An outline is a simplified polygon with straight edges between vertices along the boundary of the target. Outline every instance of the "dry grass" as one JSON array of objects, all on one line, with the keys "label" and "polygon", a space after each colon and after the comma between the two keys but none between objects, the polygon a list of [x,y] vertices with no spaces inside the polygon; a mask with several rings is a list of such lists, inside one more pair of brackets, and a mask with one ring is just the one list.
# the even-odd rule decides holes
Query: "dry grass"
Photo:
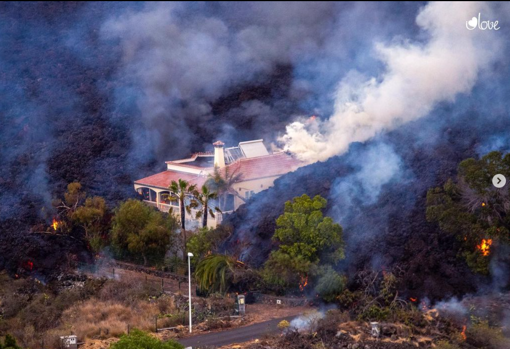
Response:
[{"label": "dry grass", "polygon": [[[179,313],[176,309],[172,297],[161,294],[161,287],[155,284],[126,277],[121,280],[111,280],[99,282],[90,279],[83,287],[77,287],[70,290],[61,290],[58,294],[51,289],[32,280],[10,280],[5,274],[0,274],[0,330],[0,334],[8,332],[14,335],[23,348],[41,348],[43,341],[46,348],[59,348],[58,337],[75,333],[81,340],[110,338],[119,336],[127,332],[128,326],[150,331],[154,331],[156,316]],[[169,315],[158,320],[158,327],[167,327],[181,322],[185,316]]]},{"label": "dry grass", "polygon": [[[143,301],[133,302],[130,306],[112,301],[101,301],[96,299],[92,299],[80,304],[76,305],[65,311],[62,318],[63,322],[63,328],[76,334],[83,339],[104,339],[112,337],[117,337],[127,332],[128,327],[149,331],[154,331],[155,327],[155,318],[160,315],[163,301],[153,302]],[[171,301],[168,297],[166,301],[169,305],[164,309],[168,311],[171,306]],[[164,318],[157,321],[159,327],[164,326]]]}]

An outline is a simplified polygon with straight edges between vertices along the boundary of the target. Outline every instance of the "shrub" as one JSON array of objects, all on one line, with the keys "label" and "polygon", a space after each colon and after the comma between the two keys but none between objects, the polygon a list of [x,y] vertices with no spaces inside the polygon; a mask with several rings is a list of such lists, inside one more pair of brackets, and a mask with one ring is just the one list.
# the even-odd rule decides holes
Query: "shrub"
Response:
[{"label": "shrub", "polygon": [[316,293],[323,299],[328,302],[332,302],[341,294],[344,289],[346,282],[346,278],[337,273],[331,266],[325,266],[321,272],[321,275],[319,279],[315,288]]},{"label": "shrub", "polygon": [[172,340],[167,342],[163,342],[137,329],[133,329],[129,335],[123,335],[119,341],[110,346],[111,349],[135,349],[133,348],[142,349],[183,349],[184,347],[178,343]]},{"label": "shrub", "polygon": [[447,341],[439,341],[436,345],[436,349],[460,349],[460,348],[457,344],[453,344]]},{"label": "shrub", "polygon": [[488,321],[482,321],[482,322],[474,324],[467,329],[466,336],[466,342],[471,345],[478,348],[497,349],[501,349],[510,348],[510,340],[504,337],[501,329],[489,326]]},{"label": "shrub", "polygon": [[0,348],[5,349],[20,349],[22,348],[18,346],[15,338],[9,334],[7,334],[5,338],[3,346],[0,342]]},{"label": "shrub", "polygon": [[205,323],[207,330],[209,330],[222,329],[232,327],[232,323],[228,320],[224,320],[212,317],[206,320],[206,325]]},{"label": "shrub", "polygon": [[277,329],[283,330],[289,327],[290,325],[290,324],[287,320],[283,320],[279,322],[277,326],[279,328]]},{"label": "shrub", "polygon": [[389,308],[387,307],[381,307],[377,305],[371,305],[371,306],[358,315],[358,320],[365,321],[383,321],[387,319],[390,314],[391,313]]}]

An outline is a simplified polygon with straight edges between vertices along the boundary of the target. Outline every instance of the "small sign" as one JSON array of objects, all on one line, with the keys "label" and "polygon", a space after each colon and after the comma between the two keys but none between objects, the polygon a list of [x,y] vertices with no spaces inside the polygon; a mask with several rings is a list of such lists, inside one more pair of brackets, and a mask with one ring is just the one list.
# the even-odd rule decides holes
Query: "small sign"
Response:
[{"label": "small sign", "polygon": [[237,298],[237,302],[239,315],[244,315],[246,310],[245,309],[246,305],[245,304],[245,296],[243,295],[238,295]]},{"label": "small sign", "polygon": [[283,304],[280,302],[282,301],[278,299],[277,301],[276,299],[276,304],[279,305]]},{"label": "small sign", "polygon": [[62,336],[60,337],[62,348],[76,349],[77,347],[77,336],[75,335],[71,335],[67,336]]}]

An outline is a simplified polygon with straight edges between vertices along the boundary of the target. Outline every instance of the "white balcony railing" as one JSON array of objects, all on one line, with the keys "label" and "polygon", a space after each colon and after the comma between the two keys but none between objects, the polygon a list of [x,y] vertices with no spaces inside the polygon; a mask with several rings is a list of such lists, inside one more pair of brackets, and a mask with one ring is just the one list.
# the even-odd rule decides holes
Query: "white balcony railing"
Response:
[{"label": "white balcony railing", "polygon": [[[180,217],[180,213],[179,206],[172,205],[161,203],[157,203],[152,201],[144,200],[147,205],[158,208],[161,212],[169,212],[170,208],[173,208],[173,212],[176,217]],[[209,217],[209,226],[213,222],[215,222],[214,226],[222,223],[225,214],[229,214],[233,212],[233,210],[221,212],[215,212],[215,218]],[[187,215],[187,220],[192,226],[202,220],[194,218],[199,210],[191,209],[191,215]]]}]

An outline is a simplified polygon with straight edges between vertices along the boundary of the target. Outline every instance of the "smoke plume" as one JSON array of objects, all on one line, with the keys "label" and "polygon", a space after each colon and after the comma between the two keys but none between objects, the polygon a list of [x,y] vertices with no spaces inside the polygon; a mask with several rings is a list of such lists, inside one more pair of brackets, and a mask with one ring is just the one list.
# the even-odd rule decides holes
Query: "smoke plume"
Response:
[{"label": "smoke plume", "polygon": [[317,125],[310,126],[300,121],[296,121],[287,126],[285,135],[280,138],[286,150],[293,152],[304,161],[313,162],[346,152],[352,142],[363,142],[383,131],[393,129],[398,126],[429,114],[438,103],[443,101],[452,102],[458,94],[467,93],[473,88],[479,74],[493,62],[497,55],[499,43],[497,31],[466,30],[465,21],[480,13],[486,17],[491,15],[489,6],[478,3],[429,3],[416,16],[416,23],[422,32],[423,40],[411,41],[399,37],[391,42],[375,44],[374,51],[377,58],[384,64],[384,72],[379,76],[368,77],[355,71],[348,74],[338,85],[333,113],[329,119]]}]

